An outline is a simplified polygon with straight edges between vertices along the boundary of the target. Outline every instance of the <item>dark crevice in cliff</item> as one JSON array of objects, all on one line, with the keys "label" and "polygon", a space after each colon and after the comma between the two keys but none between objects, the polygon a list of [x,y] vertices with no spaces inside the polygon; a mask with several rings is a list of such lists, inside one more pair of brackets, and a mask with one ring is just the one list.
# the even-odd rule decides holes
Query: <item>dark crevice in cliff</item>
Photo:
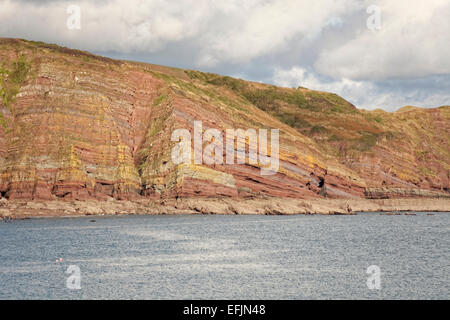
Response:
[{"label": "dark crevice in cliff", "polygon": [[318,186],[319,188],[323,188],[325,183],[325,179],[321,177],[317,177],[319,178],[319,182]]}]

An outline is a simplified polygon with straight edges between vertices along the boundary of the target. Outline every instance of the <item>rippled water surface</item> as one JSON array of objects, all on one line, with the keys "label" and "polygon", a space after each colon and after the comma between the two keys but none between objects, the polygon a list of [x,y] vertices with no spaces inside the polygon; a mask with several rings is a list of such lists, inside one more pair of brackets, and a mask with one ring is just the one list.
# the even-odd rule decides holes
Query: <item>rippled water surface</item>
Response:
[{"label": "rippled water surface", "polygon": [[[8,223],[0,222],[0,299],[185,299],[378,299],[383,298],[450,299],[450,213],[419,213],[415,216],[388,216],[377,213],[361,213],[355,216],[219,216],[215,215],[95,217],[21,220]],[[70,290],[65,286],[69,275],[65,273],[70,264],[78,266],[81,272],[81,290]],[[376,264],[381,270],[381,290],[368,290],[366,268]]]}]

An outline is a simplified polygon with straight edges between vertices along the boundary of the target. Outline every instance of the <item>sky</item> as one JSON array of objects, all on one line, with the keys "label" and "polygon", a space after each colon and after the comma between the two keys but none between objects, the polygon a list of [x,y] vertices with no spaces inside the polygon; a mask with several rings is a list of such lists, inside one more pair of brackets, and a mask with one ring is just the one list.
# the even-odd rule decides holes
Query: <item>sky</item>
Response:
[{"label": "sky", "polygon": [[450,104],[450,0],[244,0],[70,0],[0,0],[0,36],[42,41],[88,51],[110,57],[198,70],[289,87],[303,87],[337,93],[358,107],[371,110],[378,108],[392,112],[406,105],[422,107],[436,107]]}]

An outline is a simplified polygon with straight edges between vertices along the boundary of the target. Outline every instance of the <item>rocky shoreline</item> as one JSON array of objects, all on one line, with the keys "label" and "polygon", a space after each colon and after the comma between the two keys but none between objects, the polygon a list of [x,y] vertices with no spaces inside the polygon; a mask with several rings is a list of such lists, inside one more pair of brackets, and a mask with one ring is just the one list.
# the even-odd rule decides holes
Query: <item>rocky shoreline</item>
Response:
[{"label": "rocky shoreline", "polygon": [[144,215],[206,214],[283,215],[304,214],[351,215],[357,212],[371,212],[378,211],[382,212],[397,211],[439,211],[443,212],[450,211],[450,199],[413,198],[403,199],[379,199],[375,200],[359,199],[296,199],[270,198],[258,199],[199,198],[175,199],[169,199],[156,202],[148,200],[128,201],[109,199],[105,201],[17,201],[0,199],[0,220],[52,217],[68,217],[98,215],[127,215],[131,214]]}]

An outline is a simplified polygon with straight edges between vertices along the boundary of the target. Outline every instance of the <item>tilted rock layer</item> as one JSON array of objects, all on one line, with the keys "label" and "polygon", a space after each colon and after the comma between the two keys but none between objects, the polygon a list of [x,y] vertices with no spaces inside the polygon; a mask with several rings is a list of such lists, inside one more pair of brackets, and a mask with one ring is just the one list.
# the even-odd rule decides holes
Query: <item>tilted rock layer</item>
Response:
[{"label": "tilted rock layer", "polygon": [[[0,39],[0,196],[12,199],[54,200],[59,198],[77,200],[116,198],[120,200],[198,197],[252,198],[269,196],[295,198],[345,198],[450,197],[450,106],[428,109],[405,107],[394,113],[359,110],[337,95],[301,88],[293,89],[283,88],[200,72],[111,59],[53,45],[16,39]],[[280,169],[275,175],[261,175],[259,166],[250,163],[238,164],[173,164],[170,154],[175,143],[170,140],[173,130],[184,128],[193,133],[194,120],[202,121],[203,129],[215,128],[223,132],[227,129],[280,129]]]}]

